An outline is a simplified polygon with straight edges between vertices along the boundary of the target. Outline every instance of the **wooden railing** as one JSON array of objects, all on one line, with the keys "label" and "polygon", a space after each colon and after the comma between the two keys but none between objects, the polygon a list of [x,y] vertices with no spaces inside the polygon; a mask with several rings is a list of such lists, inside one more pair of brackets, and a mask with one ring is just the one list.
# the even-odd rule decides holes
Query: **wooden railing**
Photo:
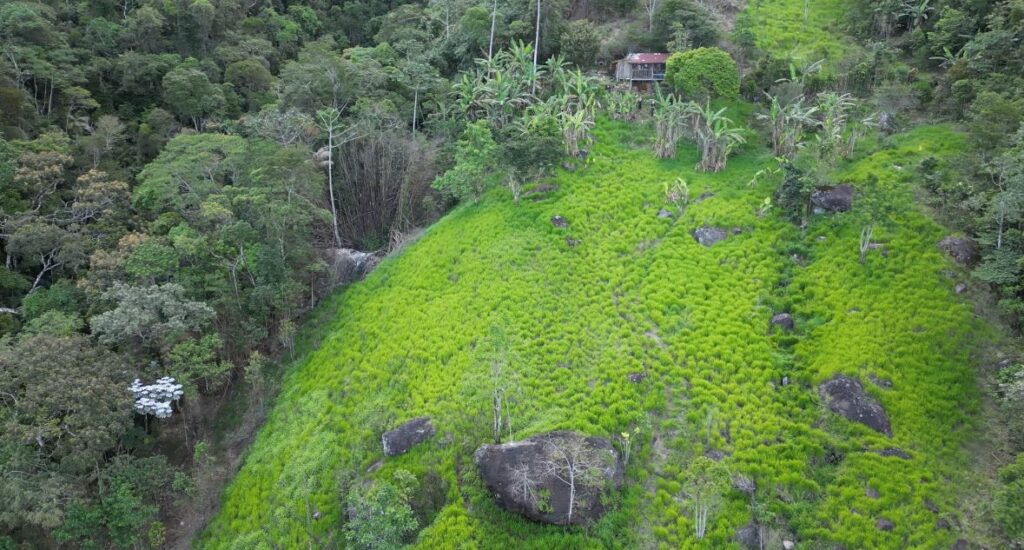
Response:
[{"label": "wooden railing", "polygon": [[664,72],[660,71],[656,71],[652,68],[632,67],[631,80],[648,80],[646,81],[655,80],[664,80]]}]

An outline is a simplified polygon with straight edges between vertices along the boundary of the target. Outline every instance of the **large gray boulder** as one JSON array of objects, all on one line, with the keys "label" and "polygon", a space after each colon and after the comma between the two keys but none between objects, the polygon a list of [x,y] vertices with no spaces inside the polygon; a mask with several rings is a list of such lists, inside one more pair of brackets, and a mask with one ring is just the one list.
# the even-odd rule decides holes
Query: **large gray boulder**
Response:
[{"label": "large gray boulder", "polygon": [[879,403],[865,392],[863,387],[858,380],[842,375],[837,375],[820,385],[819,390],[820,397],[832,411],[843,416],[849,420],[861,423],[891,438],[892,434],[890,423],[885,411]]},{"label": "large gray boulder", "polygon": [[361,279],[375,267],[380,260],[374,254],[346,248],[329,248],[322,252],[324,259],[329,267],[330,283],[331,288],[351,283]]},{"label": "large gray boulder", "polygon": [[728,232],[724,229],[708,226],[704,226],[697,229],[693,232],[694,239],[700,244],[706,247],[712,246],[728,237]]},{"label": "large gray boulder", "polygon": [[384,433],[382,437],[383,449],[386,456],[393,456],[403,454],[408,451],[414,446],[434,435],[436,431],[429,417],[420,417],[408,421],[391,430]]},{"label": "large gray boulder", "polygon": [[968,237],[958,236],[948,236],[938,243],[939,249],[945,252],[956,262],[964,266],[973,266],[980,258],[979,249],[974,240]]},{"label": "large gray boulder", "polygon": [[504,508],[538,522],[563,525],[588,523],[599,519],[605,512],[602,494],[620,487],[623,480],[623,466],[619,454],[606,438],[588,437],[573,432],[557,431],[539,435],[520,441],[497,445],[482,445],[475,453],[475,462],[486,485],[497,503]]},{"label": "large gray boulder", "polygon": [[836,186],[824,186],[818,187],[811,193],[810,200],[813,212],[817,214],[842,212],[846,212],[852,210],[853,198],[853,188],[848,185],[838,185]]}]

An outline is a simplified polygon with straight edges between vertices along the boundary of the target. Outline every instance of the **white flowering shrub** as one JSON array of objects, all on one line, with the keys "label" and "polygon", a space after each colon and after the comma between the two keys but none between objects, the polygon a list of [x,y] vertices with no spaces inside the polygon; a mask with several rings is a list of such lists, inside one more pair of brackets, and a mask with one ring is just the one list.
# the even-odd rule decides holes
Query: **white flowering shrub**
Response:
[{"label": "white flowering shrub", "polygon": [[172,377],[162,377],[152,384],[144,386],[139,379],[135,379],[129,388],[135,398],[134,410],[141,414],[153,415],[159,418],[168,418],[173,414],[172,403],[180,398],[183,394],[183,386]]}]

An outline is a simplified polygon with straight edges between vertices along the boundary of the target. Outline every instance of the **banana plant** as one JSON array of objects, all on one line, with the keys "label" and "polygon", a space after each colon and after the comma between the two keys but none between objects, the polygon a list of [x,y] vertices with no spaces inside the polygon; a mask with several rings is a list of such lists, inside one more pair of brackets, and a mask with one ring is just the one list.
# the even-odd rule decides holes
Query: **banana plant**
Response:
[{"label": "banana plant", "polygon": [[684,112],[688,117],[692,127],[693,135],[701,151],[701,159],[695,168],[707,172],[718,172],[725,168],[728,156],[736,146],[744,143],[745,139],[740,128],[734,126],[732,120],[725,116],[726,109],[713,110],[708,102],[703,105],[693,102],[689,102],[684,107]]}]

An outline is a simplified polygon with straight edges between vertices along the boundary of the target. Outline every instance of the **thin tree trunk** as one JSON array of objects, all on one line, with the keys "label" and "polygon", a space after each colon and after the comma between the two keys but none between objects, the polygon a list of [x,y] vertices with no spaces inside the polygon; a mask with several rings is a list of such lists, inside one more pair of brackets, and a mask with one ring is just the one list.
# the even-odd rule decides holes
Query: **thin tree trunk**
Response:
[{"label": "thin tree trunk", "polygon": [[541,0],[537,0],[536,25],[533,58],[533,72],[532,79],[531,94],[536,95],[537,79],[537,64],[539,52],[540,27],[541,9]]},{"label": "thin tree trunk", "polygon": [[494,41],[496,25],[497,4],[497,0],[494,0],[493,4],[489,43],[488,54],[488,60],[492,59],[493,53]]},{"label": "thin tree trunk", "polygon": [[414,89],[414,106],[412,118],[412,134],[415,138],[416,130],[417,113],[418,101],[418,89]]},{"label": "thin tree trunk", "polygon": [[1001,248],[1003,237],[1003,231],[1005,215],[1005,203],[1001,203],[999,214],[998,224],[997,241],[997,250],[1000,250]]},{"label": "thin tree trunk", "polygon": [[333,150],[334,146],[333,142],[334,132],[333,124],[328,130],[329,137],[328,150],[328,182],[329,186],[330,202],[332,213],[332,223],[334,242],[335,247],[340,247],[341,242],[340,237],[338,223],[338,218],[333,181]]}]

